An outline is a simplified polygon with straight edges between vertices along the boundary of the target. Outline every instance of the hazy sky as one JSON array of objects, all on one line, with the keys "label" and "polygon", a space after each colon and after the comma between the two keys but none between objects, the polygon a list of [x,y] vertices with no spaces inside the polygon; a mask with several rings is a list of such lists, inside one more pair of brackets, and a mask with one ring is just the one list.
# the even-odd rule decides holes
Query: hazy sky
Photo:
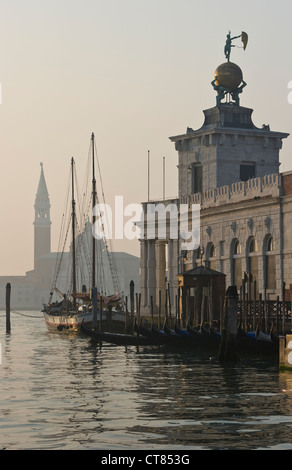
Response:
[{"label": "hazy sky", "polygon": [[[0,240],[0,275],[21,274],[33,268],[33,239],[34,201],[40,173],[40,161],[43,165],[51,202],[52,234],[52,250],[56,250],[71,157],[74,156],[82,180],[87,159],[91,133],[95,131],[106,199],[111,205],[115,195],[123,195],[125,203],[138,203],[147,199],[147,151],[151,151],[151,198],[162,198],[162,160],[166,159],[166,197],[177,196],[177,154],[168,136],[184,133],[187,127],[200,128],[203,122],[202,110],[216,105],[215,92],[210,84],[217,66],[225,61],[223,50],[228,29],[235,35],[245,31],[250,35],[247,49],[233,48],[231,59],[242,68],[247,86],[241,96],[241,104],[254,109],[253,118],[255,125],[270,124],[272,130],[292,133],[292,105],[288,103],[288,84],[292,79],[292,4],[290,0],[200,1],[186,0],[0,0],[0,81],[2,85],[2,103],[0,107],[0,153],[1,157],[0,208],[1,225]],[[286,140],[281,154],[281,171],[292,170],[292,137]],[[139,254],[138,242],[112,243],[115,249]]]}]

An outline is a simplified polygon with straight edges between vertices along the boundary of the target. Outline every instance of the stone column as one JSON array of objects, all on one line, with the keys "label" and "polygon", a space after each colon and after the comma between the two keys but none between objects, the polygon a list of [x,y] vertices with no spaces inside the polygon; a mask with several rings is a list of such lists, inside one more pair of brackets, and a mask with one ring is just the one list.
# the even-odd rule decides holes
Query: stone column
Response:
[{"label": "stone column", "polygon": [[282,272],[281,267],[282,266],[281,255],[279,254],[275,254],[276,272],[276,295],[280,297],[281,300],[282,296],[282,281],[283,283],[282,274],[281,276]]},{"label": "stone column", "polygon": [[161,312],[165,311],[164,310],[165,304],[165,290],[166,288],[165,279],[166,263],[165,248],[166,242],[160,240],[156,242],[155,246],[156,264],[156,308],[158,312],[159,300],[159,291],[161,291]]},{"label": "stone column", "polygon": [[148,244],[146,240],[141,240],[140,243],[140,271],[141,269],[140,278],[141,300],[141,306],[142,308],[146,306],[147,304],[147,285],[148,275],[147,271],[148,269],[147,265],[148,257]]},{"label": "stone column", "polygon": [[230,286],[232,283],[232,275],[231,277],[232,266],[233,260],[231,258],[227,258],[225,264],[226,283],[227,286]]},{"label": "stone column", "polygon": [[155,240],[148,240],[148,256],[147,269],[148,279],[147,283],[148,297],[148,307],[149,313],[151,310],[151,295],[153,298],[153,304],[155,307],[156,303],[156,269],[155,246]]},{"label": "stone column", "polygon": [[242,280],[244,277],[244,273],[247,273],[248,268],[247,263],[247,258],[248,257],[244,256],[242,258]]},{"label": "stone column", "polygon": [[265,266],[264,260],[265,256],[264,254],[260,254],[258,257],[258,287],[257,289],[258,293],[262,293],[264,296],[265,288]]},{"label": "stone column", "polygon": [[171,305],[173,306],[172,311],[175,312],[175,299],[178,292],[178,282],[177,278],[178,272],[178,240],[170,239],[168,243],[168,280],[170,287],[170,293]]}]

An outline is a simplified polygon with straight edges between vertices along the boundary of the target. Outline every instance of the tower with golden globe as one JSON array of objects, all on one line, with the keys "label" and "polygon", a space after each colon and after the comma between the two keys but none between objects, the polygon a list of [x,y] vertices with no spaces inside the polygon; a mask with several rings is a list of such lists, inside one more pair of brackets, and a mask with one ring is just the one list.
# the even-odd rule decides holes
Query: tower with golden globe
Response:
[{"label": "tower with golden globe", "polygon": [[231,48],[236,46],[231,42],[240,37],[244,45],[242,46],[245,51],[248,40],[248,34],[242,31],[241,35],[231,37],[230,31],[227,36],[224,51],[227,62],[220,65],[217,68],[214,75],[214,79],[211,83],[213,87],[217,92],[217,96],[216,103],[218,107],[224,99],[228,102],[233,104],[239,106],[239,94],[241,94],[246,84],[243,78],[243,74],[241,68],[236,64],[230,61]]}]

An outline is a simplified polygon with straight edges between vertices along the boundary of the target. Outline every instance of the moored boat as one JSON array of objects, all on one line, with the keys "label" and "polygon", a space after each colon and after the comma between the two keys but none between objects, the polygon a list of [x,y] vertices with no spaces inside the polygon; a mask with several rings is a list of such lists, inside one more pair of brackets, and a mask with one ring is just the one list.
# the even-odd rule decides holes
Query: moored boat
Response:
[{"label": "moored boat", "polygon": [[186,347],[197,348],[199,345],[195,338],[185,330],[185,332],[179,331],[179,329],[175,330],[170,329],[167,325],[167,322],[165,322],[163,328],[164,329],[157,328],[152,324],[151,328],[144,326],[135,324],[134,328],[136,332],[146,337],[158,340],[162,344],[174,347]]},{"label": "moored boat", "polygon": [[190,322],[188,322],[187,327],[187,332],[194,337],[196,342],[197,342],[198,346],[204,349],[215,349],[219,347],[221,336],[219,332],[210,332],[203,326],[196,328],[191,326]]},{"label": "moored boat", "polygon": [[[82,284],[82,292],[78,292],[77,287],[76,258],[76,225],[77,227],[75,204],[74,165],[75,165],[73,157],[71,160],[71,173],[72,211],[70,219],[72,234],[71,262],[72,268],[72,278],[70,282],[72,286],[70,293],[64,295],[55,285],[50,294],[50,300],[43,308],[43,313],[45,322],[49,330],[62,331],[79,331],[82,322],[88,326],[94,326],[101,322],[106,322],[109,317],[112,327],[120,329],[125,323],[125,315],[123,307],[123,298],[117,289],[114,294],[108,296],[97,293],[95,274],[96,264],[95,241],[91,233],[91,287],[90,292],[86,292],[86,287]],[[93,216],[92,223],[93,227],[95,220],[94,210],[96,203],[96,187],[94,159],[94,136],[93,132],[91,137],[92,159],[92,212]],[[52,302],[52,298],[55,290],[63,299],[59,302]],[[112,262],[110,266],[112,270]]]},{"label": "moored boat", "polygon": [[84,322],[81,322],[80,328],[80,332],[98,342],[104,342],[117,345],[129,346],[134,345],[134,346],[145,345],[147,346],[160,345],[164,343],[157,337],[153,337],[140,335],[122,334],[120,333],[104,332],[100,332],[87,327]]},{"label": "moored boat", "polygon": [[241,327],[239,327],[236,337],[232,341],[233,344],[237,353],[240,354],[244,353],[256,355],[272,355],[277,356],[279,349],[279,339],[277,335],[273,333],[273,329],[272,328],[269,335],[261,331],[257,328],[256,330],[247,332],[243,331]]},{"label": "moored boat", "polygon": [[[43,311],[45,322],[49,330],[61,331],[66,332],[79,332],[82,322],[89,327],[91,327],[93,323],[93,319],[92,308],[84,311],[74,312],[74,311],[62,314],[55,315],[52,313]],[[111,322],[113,329],[121,331],[124,327],[125,321],[125,317],[124,312],[115,312],[111,311]],[[103,324],[106,324],[108,320],[108,311],[103,311],[101,320]],[[100,313],[98,312],[97,326],[99,327],[100,319]]]}]

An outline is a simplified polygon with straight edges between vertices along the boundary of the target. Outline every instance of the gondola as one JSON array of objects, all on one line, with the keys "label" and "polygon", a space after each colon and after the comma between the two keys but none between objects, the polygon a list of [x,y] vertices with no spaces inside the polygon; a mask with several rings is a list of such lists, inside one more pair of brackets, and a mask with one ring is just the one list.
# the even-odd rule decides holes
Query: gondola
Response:
[{"label": "gondola", "polygon": [[140,325],[134,324],[134,330],[140,334],[146,337],[156,339],[162,344],[173,347],[186,347],[197,348],[198,344],[194,337],[188,333],[184,334],[181,334],[177,331],[170,329],[167,325],[166,320],[162,329],[155,327],[153,323],[150,328]]},{"label": "gondola", "polygon": [[153,325],[152,324],[151,330],[146,333],[149,337],[158,339],[162,344],[170,346],[178,346],[182,345],[182,343],[181,338],[177,335],[168,334],[164,329],[161,329],[157,328]]},{"label": "gondola", "polygon": [[260,353],[265,354],[277,354],[279,351],[279,341],[278,336],[274,335],[272,331],[267,335],[260,331],[257,337],[257,341],[259,348]]},{"label": "gondola", "polygon": [[258,327],[253,331],[245,332],[240,325],[238,328],[237,335],[233,338],[232,342],[238,354],[244,353],[256,355],[277,355],[279,350],[279,341],[278,336],[274,334],[272,330],[271,330],[270,334],[266,334],[260,331]]},{"label": "gondola", "polygon": [[216,330],[211,326],[206,327],[204,324],[203,324],[200,329],[201,332],[204,337],[210,345],[217,347],[220,345],[222,335],[221,334],[221,333]]},{"label": "gondola", "polygon": [[229,340],[233,347],[235,352],[241,357],[243,355],[253,355],[251,356],[265,355],[269,356],[273,355],[276,357],[279,351],[279,340],[277,335],[273,334],[272,331],[268,334],[263,333],[258,327],[253,331],[244,331],[240,324],[237,330],[237,334],[233,337],[229,338]]},{"label": "gondola", "polygon": [[154,332],[153,332],[152,328],[147,327],[140,324],[138,326],[135,322],[134,327],[134,331],[139,335],[145,336],[146,337],[150,337],[150,338],[154,336]]},{"label": "gondola", "polygon": [[86,327],[82,321],[80,329],[80,332],[87,336],[88,336],[98,342],[105,342],[117,345],[121,345],[128,346],[133,345],[137,346],[142,345],[159,345],[164,343],[156,337],[148,337],[141,335],[121,334],[117,333],[103,332],[99,332]]},{"label": "gondola", "polygon": [[163,329],[158,332],[164,337],[167,344],[170,344],[176,346],[192,347],[193,348],[198,346],[197,342],[194,340],[196,339],[185,330],[181,330],[175,327],[175,329],[174,330],[168,327],[167,322],[167,320],[166,320],[163,327]]},{"label": "gondola", "polygon": [[193,336],[200,347],[204,349],[216,349],[220,346],[221,336],[219,332],[212,331],[211,331],[202,325],[198,328],[191,327],[190,320],[187,325],[187,332]]},{"label": "gondola", "polygon": [[[173,329],[169,328],[166,320],[162,329],[156,328],[153,323],[150,328],[142,325],[135,322],[134,326],[137,336],[133,335],[112,335],[111,339],[108,332],[106,339],[125,344],[127,341],[137,345],[135,338],[141,338],[141,344],[156,344],[165,345],[173,347],[189,347],[199,350],[212,351],[219,350],[222,336],[221,333],[212,327],[203,324],[198,327],[192,327],[189,320],[186,329],[181,329],[175,324]],[[237,353],[241,356],[243,354],[260,355],[258,354],[266,355],[277,354],[279,342],[277,336],[271,331],[270,335],[265,334],[258,329],[253,332],[246,332],[239,326],[236,337],[231,340]],[[101,333],[96,333],[91,331],[93,335],[101,337]]]}]

